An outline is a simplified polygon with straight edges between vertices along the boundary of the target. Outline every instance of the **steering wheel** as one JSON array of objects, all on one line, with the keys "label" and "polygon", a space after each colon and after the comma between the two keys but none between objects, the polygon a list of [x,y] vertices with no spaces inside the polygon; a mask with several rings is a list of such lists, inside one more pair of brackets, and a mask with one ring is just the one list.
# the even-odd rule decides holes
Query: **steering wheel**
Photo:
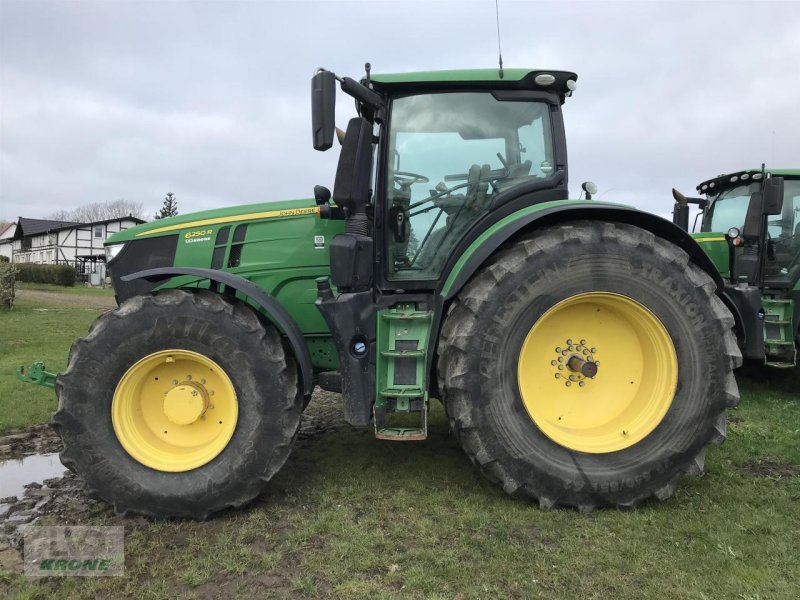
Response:
[{"label": "steering wheel", "polygon": [[399,185],[401,189],[406,190],[410,189],[410,186],[416,183],[425,183],[429,182],[429,178],[423,175],[410,172],[395,171],[393,178],[394,182]]}]

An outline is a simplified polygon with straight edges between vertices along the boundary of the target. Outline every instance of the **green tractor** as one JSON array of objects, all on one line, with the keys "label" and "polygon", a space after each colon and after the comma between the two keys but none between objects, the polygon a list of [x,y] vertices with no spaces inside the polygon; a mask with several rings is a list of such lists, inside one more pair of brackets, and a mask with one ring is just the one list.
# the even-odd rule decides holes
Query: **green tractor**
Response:
[{"label": "green tractor", "polygon": [[[290,454],[303,411],[315,387],[342,392],[344,419],[355,427],[374,426],[377,439],[405,442],[426,439],[429,399],[442,400],[455,436],[480,471],[510,494],[535,500],[543,507],[631,507],[648,498],[670,497],[682,473],[702,473],[707,446],[726,437],[726,413],[740,398],[733,372],[741,360],[719,270],[687,232],[659,217],[613,203],[568,199],[567,154],[561,106],[576,87],[574,72],[522,69],[452,71],[370,75],[359,81],[320,69],[312,79],[313,145],[319,151],[333,146],[336,85],[355,100],[357,112],[344,133],[333,191],[317,185],[313,199],[251,205],[196,213],[144,224],[115,235],[106,244],[108,263],[119,307],[103,315],[71,349],[67,369],[54,380],[60,406],[52,419],[65,444],[60,460],[84,479],[88,492],[113,504],[118,513],[205,518],[215,511],[247,503],[260,492]],[[36,379],[46,384],[49,375],[40,369]]]},{"label": "green tractor", "polygon": [[756,364],[785,369],[797,368],[800,345],[800,169],[760,169],[752,169],[719,176],[698,185],[697,190],[706,198],[687,198],[674,189],[673,222],[688,231],[689,206],[696,203],[701,209],[695,220],[702,219],[699,233],[693,235],[706,252],[726,282],[722,298],[736,319],[736,333],[743,356]]}]

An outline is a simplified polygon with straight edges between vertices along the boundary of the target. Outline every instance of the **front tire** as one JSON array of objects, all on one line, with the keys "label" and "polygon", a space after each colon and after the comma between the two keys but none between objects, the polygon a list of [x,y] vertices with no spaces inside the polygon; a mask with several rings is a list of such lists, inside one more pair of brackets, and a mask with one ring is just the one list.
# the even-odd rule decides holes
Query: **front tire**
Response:
[{"label": "front tire", "polygon": [[112,504],[118,514],[136,513],[154,517],[189,517],[200,520],[229,506],[239,506],[253,499],[287,459],[298,430],[303,401],[295,362],[285,348],[275,327],[263,323],[249,306],[206,291],[169,290],[154,296],[137,296],[97,319],[88,336],[73,343],[67,370],[55,381],[60,406],[52,419],[64,442],[61,462],[83,478],[88,493]]},{"label": "front tire", "polygon": [[[731,328],[734,320],[715,293],[714,280],[693,264],[682,249],[635,226],[587,221],[570,223],[531,233],[495,254],[457,296],[446,317],[439,346],[440,387],[451,425],[468,455],[488,478],[502,485],[507,493],[537,499],[544,508],[559,504],[587,510],[600,506],[632,507],[648,497],[669,498],[682,472],[701,473],[707,444],[722,442],[726,432],[725,409],[738,403],[738,390],[732,370],[742,362]],[[593,367],[583,372],[578,367],[587,362]]]}]

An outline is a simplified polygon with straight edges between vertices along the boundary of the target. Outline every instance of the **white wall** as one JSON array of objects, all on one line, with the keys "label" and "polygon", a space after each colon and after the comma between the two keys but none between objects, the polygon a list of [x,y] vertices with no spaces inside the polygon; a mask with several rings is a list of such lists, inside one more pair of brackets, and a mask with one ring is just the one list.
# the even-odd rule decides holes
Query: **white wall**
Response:
[{"label": "white wall", "polygon": [[0,255],[5,256],[10,260],[11,260],[13,245],[13,240],[0,240]]},{"label": "white wall", "polygon": [[[110,235],[129,228],[135,226],[136,222],[128,218],[124,218],[106,223],[80,225],[72,228],[60,230],[56,232],[39,234],[30,238],[30,248],[23,251],[20,239],[13,242],[13,262],[30,262],[42,264],[68,264],[80,269],[83,263],[76,257],[90,255],[104,255],[104,242]],[[86,268],[90,273],[93,268],[105,276],[105,265],[101,262],[96,263],[86,262]]]},{"label": "white wall", "polygon": [[0,230],[0,255],[6,256],[10,261],[13,253],[13,239],[12,239],[16,229],[16,223],[12,223]]}]

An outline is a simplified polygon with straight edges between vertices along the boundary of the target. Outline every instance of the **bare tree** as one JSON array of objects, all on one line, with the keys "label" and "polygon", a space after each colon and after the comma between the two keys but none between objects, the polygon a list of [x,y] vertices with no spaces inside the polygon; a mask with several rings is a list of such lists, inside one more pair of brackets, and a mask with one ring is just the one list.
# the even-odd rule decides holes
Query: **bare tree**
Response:
[{"label": "bare tree", "polygon": [[141,202],[119,199],[112,201],[88,203],[72,209],[62,209],[49,214],[48,218],[55,220],[80,222],[85,223],[120,218],[128,216],[144,219],[144,204]]}]

